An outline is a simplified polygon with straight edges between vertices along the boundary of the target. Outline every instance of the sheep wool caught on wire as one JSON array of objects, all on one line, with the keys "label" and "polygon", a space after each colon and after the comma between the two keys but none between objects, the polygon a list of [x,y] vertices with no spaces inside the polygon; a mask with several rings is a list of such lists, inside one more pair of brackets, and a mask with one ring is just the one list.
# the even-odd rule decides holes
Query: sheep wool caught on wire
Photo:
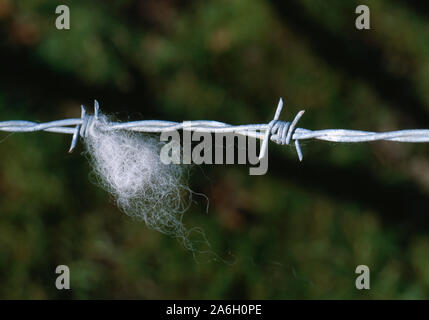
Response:
[{"label": "sheep wool caught on wire", "polygon": [[109,192],[114,198],[119,208],[130,216],[144,221],[148,227],[173,236],[181,238],[188,247],[192,245],[187,241],[187,231],[182,222],[182,216],[187,207],[184,197],[192,193],[184,182],[185,167],[177,164],[166,165],[160,161],[160,148],[164,144],[154,137],[124,130],[111,131],[107,129],[109,125],[108,117],[101,114],[95,122],[88,128],[89,132],[85,134],[85,143],[91,164],[98,180],[99,185]]},{"label": "sheep wool caught on wire", "polygon": [[59,120],[45,123],[39,123],[28,121],[0,121],[0,131],[11,132],[26,132],[45,131],[73,135],[69,152],[75,149],[79,136],[85,143],[91,164],[101,186],[113,195],[118,205],[126,214],[143,220],[149,227],[184,240],[185,245],[191,249],[192,245],[187,239],[187,230],[182,221],[183,214],[189,203],[186,199],[192,192],[185,182],[186,167],[178,164],[163,164],[160,158],[160,150],[164,143],[150,135],[140,133],[160,133],[181,130],[210,133],[232,133],[262,140],[259,156],[260,161],[266,155],[269,141],[288,146],[293,142],[301,162],[303,157],[299,141],[311,139],[338,142],[356,143],[380,140],[417,143],[429,142],[429,129],[405,130],[386,132],[373,132],[339,129],[311,130],[296,127],[305,111],[300,111],[291,122],[279,120],[284,101],[280,98],[274,117],[269,123],[264,124],[232,125],[212,120],[177,122],[158,120],[147,120],[128,122],[116,122],[100,112],[98,101],[94,102],[94,114],[88,114],[83,105],[80,118]]}]

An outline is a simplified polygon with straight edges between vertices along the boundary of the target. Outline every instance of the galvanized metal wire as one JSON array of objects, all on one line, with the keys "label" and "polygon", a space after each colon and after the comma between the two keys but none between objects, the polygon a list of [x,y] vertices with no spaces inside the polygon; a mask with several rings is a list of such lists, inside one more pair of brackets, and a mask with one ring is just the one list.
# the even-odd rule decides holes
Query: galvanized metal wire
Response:
[{"label": "galvanized metal wire", "polygon": [[[337,129],[312,130],[295,127],[305,111],[301,111],[297,114],[292,122],[288,122],[279,120],[284,101],[280,98],[274,118],[268,124],[231,125],[221,122],[209,120],[204,120],[177,122],[158,120],[147,120],[127,122],[109,122],[106,130],[126,130],[138,132],[155,133],[170,132],[176,130],[188,130],[196,132],[217,133],[234,133],[256,138],[263,140],[259,156],[260,160],[265,156],[269,140],[281,145],[289,145],[293,140],[299,158],[302,162],[303,157],[299,142],[301,140],[313,139],[334,142],[354,143],[376,141],[380,140],[413,143],[420,143],[429,142],[429,129],[422,129],[402,130],[386,132],[373,132],[357,130]],[[88,134],[90,127],[98,120],[99,104],[95,101],[93,115],[87,113],[86,108],[82,106],[81,118],[67,119],[41,123],[17,120],[0,122],[0,131],[9,132],[30,132],[43,131],[67,134],[73,135],[70,152],[75,148],[79,136],[84,137]]]}]

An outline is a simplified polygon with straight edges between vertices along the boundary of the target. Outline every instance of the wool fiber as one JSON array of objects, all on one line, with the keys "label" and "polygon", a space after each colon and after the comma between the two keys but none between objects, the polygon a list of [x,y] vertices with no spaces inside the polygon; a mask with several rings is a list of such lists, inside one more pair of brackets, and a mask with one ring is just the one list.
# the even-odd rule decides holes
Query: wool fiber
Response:
[{"label": "wool fiber", "polygon": [[85,140],[88,155],[99,184],[113,196],[119,208],[129,216],[142,220],[151,228],[182,239],[187,246],[191,246],[187,238],[188,232],[182,221],[183,214],[190,202],[191,192],[185,182],[187,167],[179,164],[163,164],[160,159],[160,150],[164,143],[151,135],[122,130],[108,130],[109,119],[104,115],[99,115],[88,130]]}]

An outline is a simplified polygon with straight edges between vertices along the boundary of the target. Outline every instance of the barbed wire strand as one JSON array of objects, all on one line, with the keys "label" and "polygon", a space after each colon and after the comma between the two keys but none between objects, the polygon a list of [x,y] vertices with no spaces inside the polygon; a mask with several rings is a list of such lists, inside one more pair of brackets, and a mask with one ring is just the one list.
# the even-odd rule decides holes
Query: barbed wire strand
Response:
[{"label": "barbed wire strand", "polygon": [[[196,132],[215,133],[233,133],[255,138],[262,139],[262,144],[259,156],[259,160],[265,156],[269,140],[281,145],[289,145],[293,139],[300,162],[304,158],[298,141],[312,139],[343,143],[351,143],[377,141],[383,140],[388,141],[415,143],[429,142],[429,129],[416,129],[385,132],[373,132],[357,130],[337,129],[312,130],[296,127],[298,122],[304,113],[303,109],[298,113],[292,122],[278,120],[283,107],[283,99],[280,98],[273,120],[266,124],[231,125],[221,122],[209,120],[202,120],[177,122],[158,120],[146,120],[127,122],[109,122],[105,130],[126,130],[138,132],[153,133],[171,132],[177,130],[188,130]],[[76,118],[53,121],[44,123],[16,120],[0,122],[0,131],[9,132],[30,132],[43,131],[73,135],[69,152],[73,151],[76,146],[79,137],[86,137],[93,124],[98,120],[99,110],[99,104],[95,99],[94,106],[94,114],[87,114],[86,109],[82,104],[81,118]]]}]

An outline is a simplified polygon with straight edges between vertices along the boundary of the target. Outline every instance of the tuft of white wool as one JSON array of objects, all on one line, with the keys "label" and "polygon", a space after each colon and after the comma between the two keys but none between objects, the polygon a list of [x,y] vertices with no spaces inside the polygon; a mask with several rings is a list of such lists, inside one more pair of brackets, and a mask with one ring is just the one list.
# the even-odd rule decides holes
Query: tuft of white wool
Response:
[{"label": "tuft of white wool", "polygon": [[184,200],[185,195],[191,195],[190,190],[184,182],[186,169],[183,165],[162,163],[160,159],[160,150],[164,143],[150,135],[126,131],[108,129],[108,118],[101,114],[88,130],[85,142],[90,161],[99,183],[103,188],[112,194],[119,208],[129,216],[142,220],[151,228],[170,235],[181,238],[186,246],[191,246],[187,238],[187,230],[181,220],[189,202]]}]

